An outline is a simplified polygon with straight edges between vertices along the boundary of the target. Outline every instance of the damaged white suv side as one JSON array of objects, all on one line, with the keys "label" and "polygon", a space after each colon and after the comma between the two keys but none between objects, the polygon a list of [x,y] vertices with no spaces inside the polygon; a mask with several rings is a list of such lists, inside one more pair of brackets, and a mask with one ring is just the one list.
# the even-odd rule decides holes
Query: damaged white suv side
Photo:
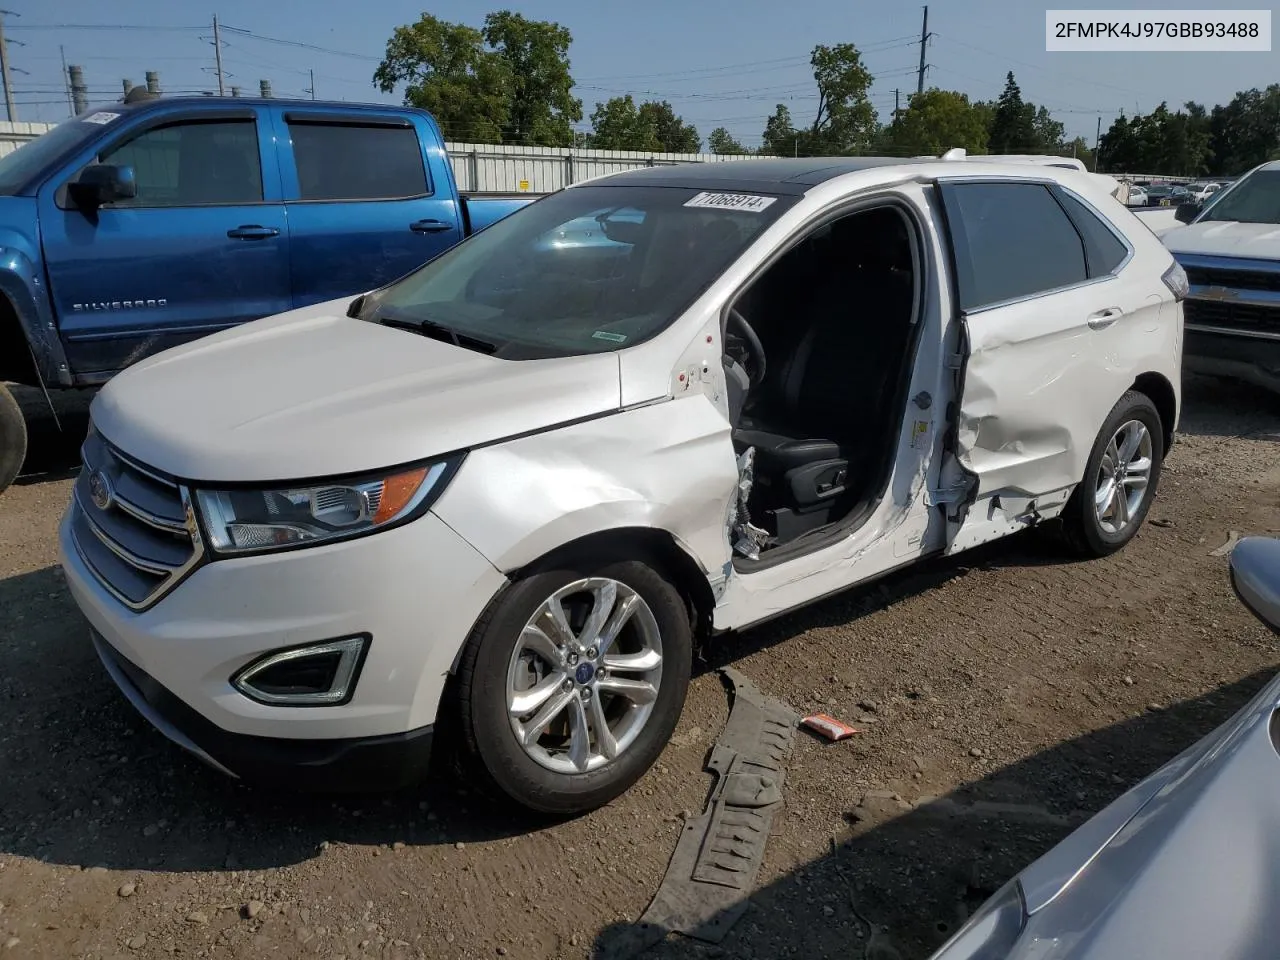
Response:
[{"label": "damaged white suv side", "polygon": [[676,724],[687,689],[694,636],[737,630],[926,557],[958,551],[1051,520],[1075,550],[1100,557],[1125,545],[1147,515],[1179,414],[1182,273],[1164,247],[1088,173],[1018,162],[779,159],[647,169],[571,187],[524,208],[393,284],[360,297],[271,317],[158,355],[114,378],[94,401],[83,467],[59,537],[66,575],[107,671],[137,709],[170,738],[232,776],[314,787],[396,786],[424,777],[433,735],[447,736],[479,778],[530,808],[571,813],[600,805],[627,789],[655,760]]}]

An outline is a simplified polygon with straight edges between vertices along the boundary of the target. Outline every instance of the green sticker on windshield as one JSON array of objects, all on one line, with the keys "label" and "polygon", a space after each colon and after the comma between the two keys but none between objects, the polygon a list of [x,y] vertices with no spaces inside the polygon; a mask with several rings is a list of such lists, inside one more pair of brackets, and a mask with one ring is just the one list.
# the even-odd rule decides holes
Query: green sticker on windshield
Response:
[{"label": "green sticker on windshield", "polygon": [[626,342],[627,336],[607,331],[596,331],[592,334],[592,338],[599,339],[621,344]]}]

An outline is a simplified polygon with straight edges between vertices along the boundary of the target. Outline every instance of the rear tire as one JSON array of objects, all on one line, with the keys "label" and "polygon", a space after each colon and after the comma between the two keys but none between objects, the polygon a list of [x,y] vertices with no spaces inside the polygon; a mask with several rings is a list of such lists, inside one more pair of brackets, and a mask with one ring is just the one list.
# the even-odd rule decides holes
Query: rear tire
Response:
[{"label": "rear tire", "polygon": [[[473,629],[456,674],[457,710],[464,773],[529,810],[558,815],[579,814],[603,805],[629,789],[654,763],[675,729],[685,700],[692,662],[692,633],[689,610],[679,591],[653,566],[643,561],[575,557],[515,581],[493,604]],[[604,618],[603,628],[592,616],[595,610]],[[565,615],[560,627],[555,611],[557,606]]]},{"label": "rear tire", "polygon": [[0,384],[0,494],[7,489],[18,475],[26,456],[28,435],[22,411],[13,395],[5,385]]},{"label": "rear tire", "polygon": [[1107,418],[1091,450],[1084,477],[1070,499],[1061,517],[1059,537],[1071,552],[1081,557],[1100,558],[1119,551],[1130,541],[1144,522],[1156,494],[1163,461],[1163,427],[1157,408],[1145,394],[1130,390],[1120,399]]}]

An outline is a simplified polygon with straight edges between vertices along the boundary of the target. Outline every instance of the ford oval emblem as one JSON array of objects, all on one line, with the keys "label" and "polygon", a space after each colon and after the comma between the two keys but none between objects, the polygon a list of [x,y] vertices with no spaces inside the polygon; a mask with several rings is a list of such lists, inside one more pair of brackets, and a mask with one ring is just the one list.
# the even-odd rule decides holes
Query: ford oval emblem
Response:
[{"label": "ford oval emblem", "polygon": [[114,497],[110,482],[104,471],[98,470],[90,475],[88,483],[90,495],[94,504],[98,509],[103,511],[107,510],[112,506]]}]

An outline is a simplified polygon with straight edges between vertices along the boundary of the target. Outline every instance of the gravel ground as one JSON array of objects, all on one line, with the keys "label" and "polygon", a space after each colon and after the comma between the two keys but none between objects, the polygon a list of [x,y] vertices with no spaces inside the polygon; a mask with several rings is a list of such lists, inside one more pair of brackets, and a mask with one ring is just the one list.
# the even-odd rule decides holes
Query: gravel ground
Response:
[{"label": "gravel ground", "polygon": [[[653,950],[654,957],[925,957],[985,896],[1086,817],[1229,716],[1278,669],[1275,642],[1233,599],[1218,547],[1238,533],[1280,533],[1280,400],[1237,385],[1189,383],[1184,422],[1147,529],[1120,555],[1101,562],[1066,563],[1035,535],[1022,536],[842,595],[711,647],[695,678],[679,729],[657,767],[619,802],[572,822],[548,823],[492,812],[446,776],[411,794],[340,800],[273,794],[237,786],[190,759],[148,728],[104,678],[56,566],[55,526],[67,500],[78,443],[61,439],[48,418],[36,423],[31,472],[0,500],[0,957],[587,957],[603,929],[638,919],[662,877],[684,814],[700,809],[711,781],[701,764],[729,709],[715,666],[731,663],[797,710],[821,709],[857,723],[861,734],[831,745],[800,732],[788,770],[787,797],[749,910],[720,949],[674,939]],[[83,435],[85,403],[81,397],[60,408],[69,436]]]}]

